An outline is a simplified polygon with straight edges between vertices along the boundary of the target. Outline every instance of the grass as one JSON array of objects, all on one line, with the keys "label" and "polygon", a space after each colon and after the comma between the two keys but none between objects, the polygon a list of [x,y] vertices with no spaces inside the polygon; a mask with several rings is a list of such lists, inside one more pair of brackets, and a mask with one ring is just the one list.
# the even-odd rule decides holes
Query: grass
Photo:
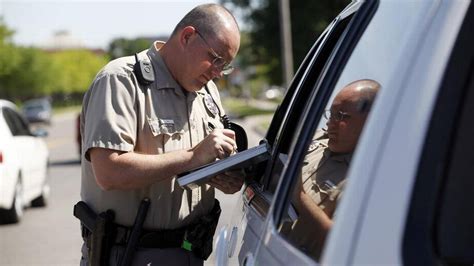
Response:
[{"label": "grass", "polygon": [[80,105],[76,105],[74,106],[67,106],[53,107],[53,114],[59,114],[68,112],[72,112],[79,113],[81,110],[82,106]]},{"label": "grass", "polygon": [[271,122],[272,117],[270,117],[266,120],[262,120],[258,125],[258,127],[260,130],[264,130],[264,131],[268,130],[269,127]]},{"label": "grass", "polygon": [[239,118],[243,118],[247,116],[259,115],[266,114],[270,114],[274,113],[275,110],[271,109],[261,108],[257,106],[251,105],[250,106],[249,102],[243,99],[235,98],[227,98],[225,99],[224,99],[222,105],[223,103],[224,108],[228,114]]}]

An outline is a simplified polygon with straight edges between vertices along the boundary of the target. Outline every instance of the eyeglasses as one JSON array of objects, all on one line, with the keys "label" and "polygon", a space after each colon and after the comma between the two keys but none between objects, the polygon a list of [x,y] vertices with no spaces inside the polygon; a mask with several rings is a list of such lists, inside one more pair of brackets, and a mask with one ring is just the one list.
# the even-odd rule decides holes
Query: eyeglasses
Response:
[{"label": "eyeglasses", "polygon": [[324,117],[328,120],[334,119],[334,120],[338,122],[341,121],[345,118],[350,116],[349,114],[341,111],[334,112],[330,110],[325,110],[324,115]]},{"label": "eyeglasses", "polygon": [[198,30],[195,31],[208,47],[210,52],[214,58],[211,62],[214,67],[221,69],[221,74],[224,75],[229,75],[234,69],[235,68],[221,56],[217,54],[214,50],[209,44]]}]

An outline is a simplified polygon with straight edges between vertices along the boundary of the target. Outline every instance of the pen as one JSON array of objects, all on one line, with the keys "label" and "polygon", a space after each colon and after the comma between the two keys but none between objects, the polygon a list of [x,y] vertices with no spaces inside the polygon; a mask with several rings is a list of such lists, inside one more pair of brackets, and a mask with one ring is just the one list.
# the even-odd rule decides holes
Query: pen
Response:
[{"label": "pen", "polygon": [[[211,131],[215,129],[215,127],[212,123],[208,122],[208,127]],[[237,153],[237,147],[235,146],[233,147],[234,149],[230,155]]]},{"label": "pen", "polygon": [[215,129],[214,125],[212,123],[208,122],[208,127],[211,131]]}]

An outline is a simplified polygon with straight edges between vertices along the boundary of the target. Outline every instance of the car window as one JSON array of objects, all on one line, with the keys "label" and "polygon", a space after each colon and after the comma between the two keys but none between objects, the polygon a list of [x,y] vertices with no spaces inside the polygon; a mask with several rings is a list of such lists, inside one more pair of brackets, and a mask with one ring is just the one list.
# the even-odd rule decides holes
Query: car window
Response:
[{"label": "car window", "polygon": [[50,103],[47,101],[49,100],[31,100],[24,103],[24,109],[34,109],[45,110],[50,109]]},{"label": "car window", "polygon": [[278,228],[280,232],[287,240],[314,259],[319,260],[324,243],[335,215],[335,211],[347,182],[346,175],[360,136],[380,86],[377,81],[369,79],[359,79],[346,84],[341,88],[336,88],[331,96],[333,100],[326,106],[326,110],[318,122],[318,126],[312,135],[312,139],[298,170],[296,183],[290,195],[290,206],[289,215],[283,219]]},{"label": "car window", "polygon": [[28,125],[22,117],[10,108],[3,108],[3,114],[9,128],[13,136],[26,136],[31,135]]},{"label": "car window", "polygon": [[42,105],[32,105],[30,106],[26,106],[24,107],[25,111],[38,112],[45,110],[46,110],[46,107]]},{"label": "car window", "polygon": [[[359,2],[352,2],[328,27],[318,39],[311,49],[297,73],[290,86],[281,106],[277,111],[273,119],[267,134],[272,154],[272,159],[256,168],[257,170],[250,177],[247,181],[249,185],[244,194],[244,200],[247,194],[252,195],[251,199],[248,199],[254,210],[258,212],[260,216],[265,217],[268,211],[282,173],[286,166],[290,147],[294,140],[299,138],[295,134],[305,110],[310,105],[314,105],[315,102],[308,103],[312,95],[318,93],[318,83],[325,74],[325,68],[332,59],[333,52],[337,50],[347,32],[348,27],[361,3]],[[332,88],[327,91],[320,92],[327,95],[318,99],[318,106],[325,106],[331,94]]]},{"label": "car window", "polygon": [[474,254],[472,250],[474,243],[474,232],[472,228],[474,221],[473,205],[474,201],[474,180],[472,176],[472,159],[474,155],[474,139],[472,138],[474,131],[472,120],[474,113],[474,39],[472,35],[472,28],[474,24],[474,4],[471,3],[457,42],[445,80],[445,90],[452,89],[453,83],[457,81],[462,91],[459,98],[462,102],[458,111],[451,120],[457,121],[452,143],[448,146],[452,149],[446,154],[449,162],[445,172],[442,186],[437,204],[440,208],[435,215],[436,239],[434,245],[440,259],[446,265],[474,265]]},{"label": "car window", "polygon": [[18,130],[16,125],[15,124],[14,118],[13,118],[9,109],[5,107],[3,108],[2,109],[2,113],[10,131],[12,135],[16,135]]},{"label": "car window", "polygon": [[[355,13],[351,13],[344,17],[340,16],[335,19],[316,43],[320,45],[312,48],[314,55],[311,59],[307,57],[305,61],[310,61],[309,63],[303,64],[292,84],[295,91],[293,97],[285,97],[285,101],[292,101],[292,105],[288,107],[288,111],[285,122],[281,127],[281,132],[276,136],[275,145],[276,151],[273,162],[273,169],[267,179],[261,181],[265,189],[271,196],[275,191],[281,176],[280,175],[286,161],[288,151],[294,139],[296,138],[295,133],[302,114],[307,105],[311,94],[315,92],[319,80],[324,68],[330,59],[331,55],[342,38],[354,14]],[[299,76],[300,72],[304,73]]]},{"label": "car window", "polygon": [[474,198],[474,182],[472,176],[472,159],[474,155],[474,142],[472,137],[474,133],[474,128],[471,121],[474,114],[474,70],[471,65],[471,78],[469,82],[465,105],[459,115],[460,120],[450,156],[451,160],[446,173],[444,183],[441,188],[442,192],[439,200],[440,210],[437,218],[436,239],[436,244],[439,255],[444,262],[448,265],[455,265],[460,262],[471,266],[474,262],[474,256],[472,249],[474,242],[474,234],[472,228],[474,221],[474,213],[472,210]]},{"label": "car window", "polygon": [[298,69],[283,99],[282,103],[278,106],[270,125],[266,135],[266,138],[269,143],[274,143],[278,133],[281,129],[285,116],[289,113],[292,100],[295,95],[298,91],[297,89],[299,84],[300,84],[314,60],[315,53],[321,48],[323,41],[325,41],[327,36],[330,29],[334,27],[334,21],[328,27],[318,38],[308,53]]}]

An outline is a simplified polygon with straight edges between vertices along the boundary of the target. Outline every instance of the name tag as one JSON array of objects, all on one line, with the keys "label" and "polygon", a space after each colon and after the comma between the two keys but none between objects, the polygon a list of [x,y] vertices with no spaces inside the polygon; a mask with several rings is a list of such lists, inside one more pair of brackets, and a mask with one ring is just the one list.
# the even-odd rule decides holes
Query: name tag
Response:
[{"label": "name tag", "polygon": [[174,120],[170,119],[161,119],[159,120],[161,125],[173,125],[175,124]]}]

